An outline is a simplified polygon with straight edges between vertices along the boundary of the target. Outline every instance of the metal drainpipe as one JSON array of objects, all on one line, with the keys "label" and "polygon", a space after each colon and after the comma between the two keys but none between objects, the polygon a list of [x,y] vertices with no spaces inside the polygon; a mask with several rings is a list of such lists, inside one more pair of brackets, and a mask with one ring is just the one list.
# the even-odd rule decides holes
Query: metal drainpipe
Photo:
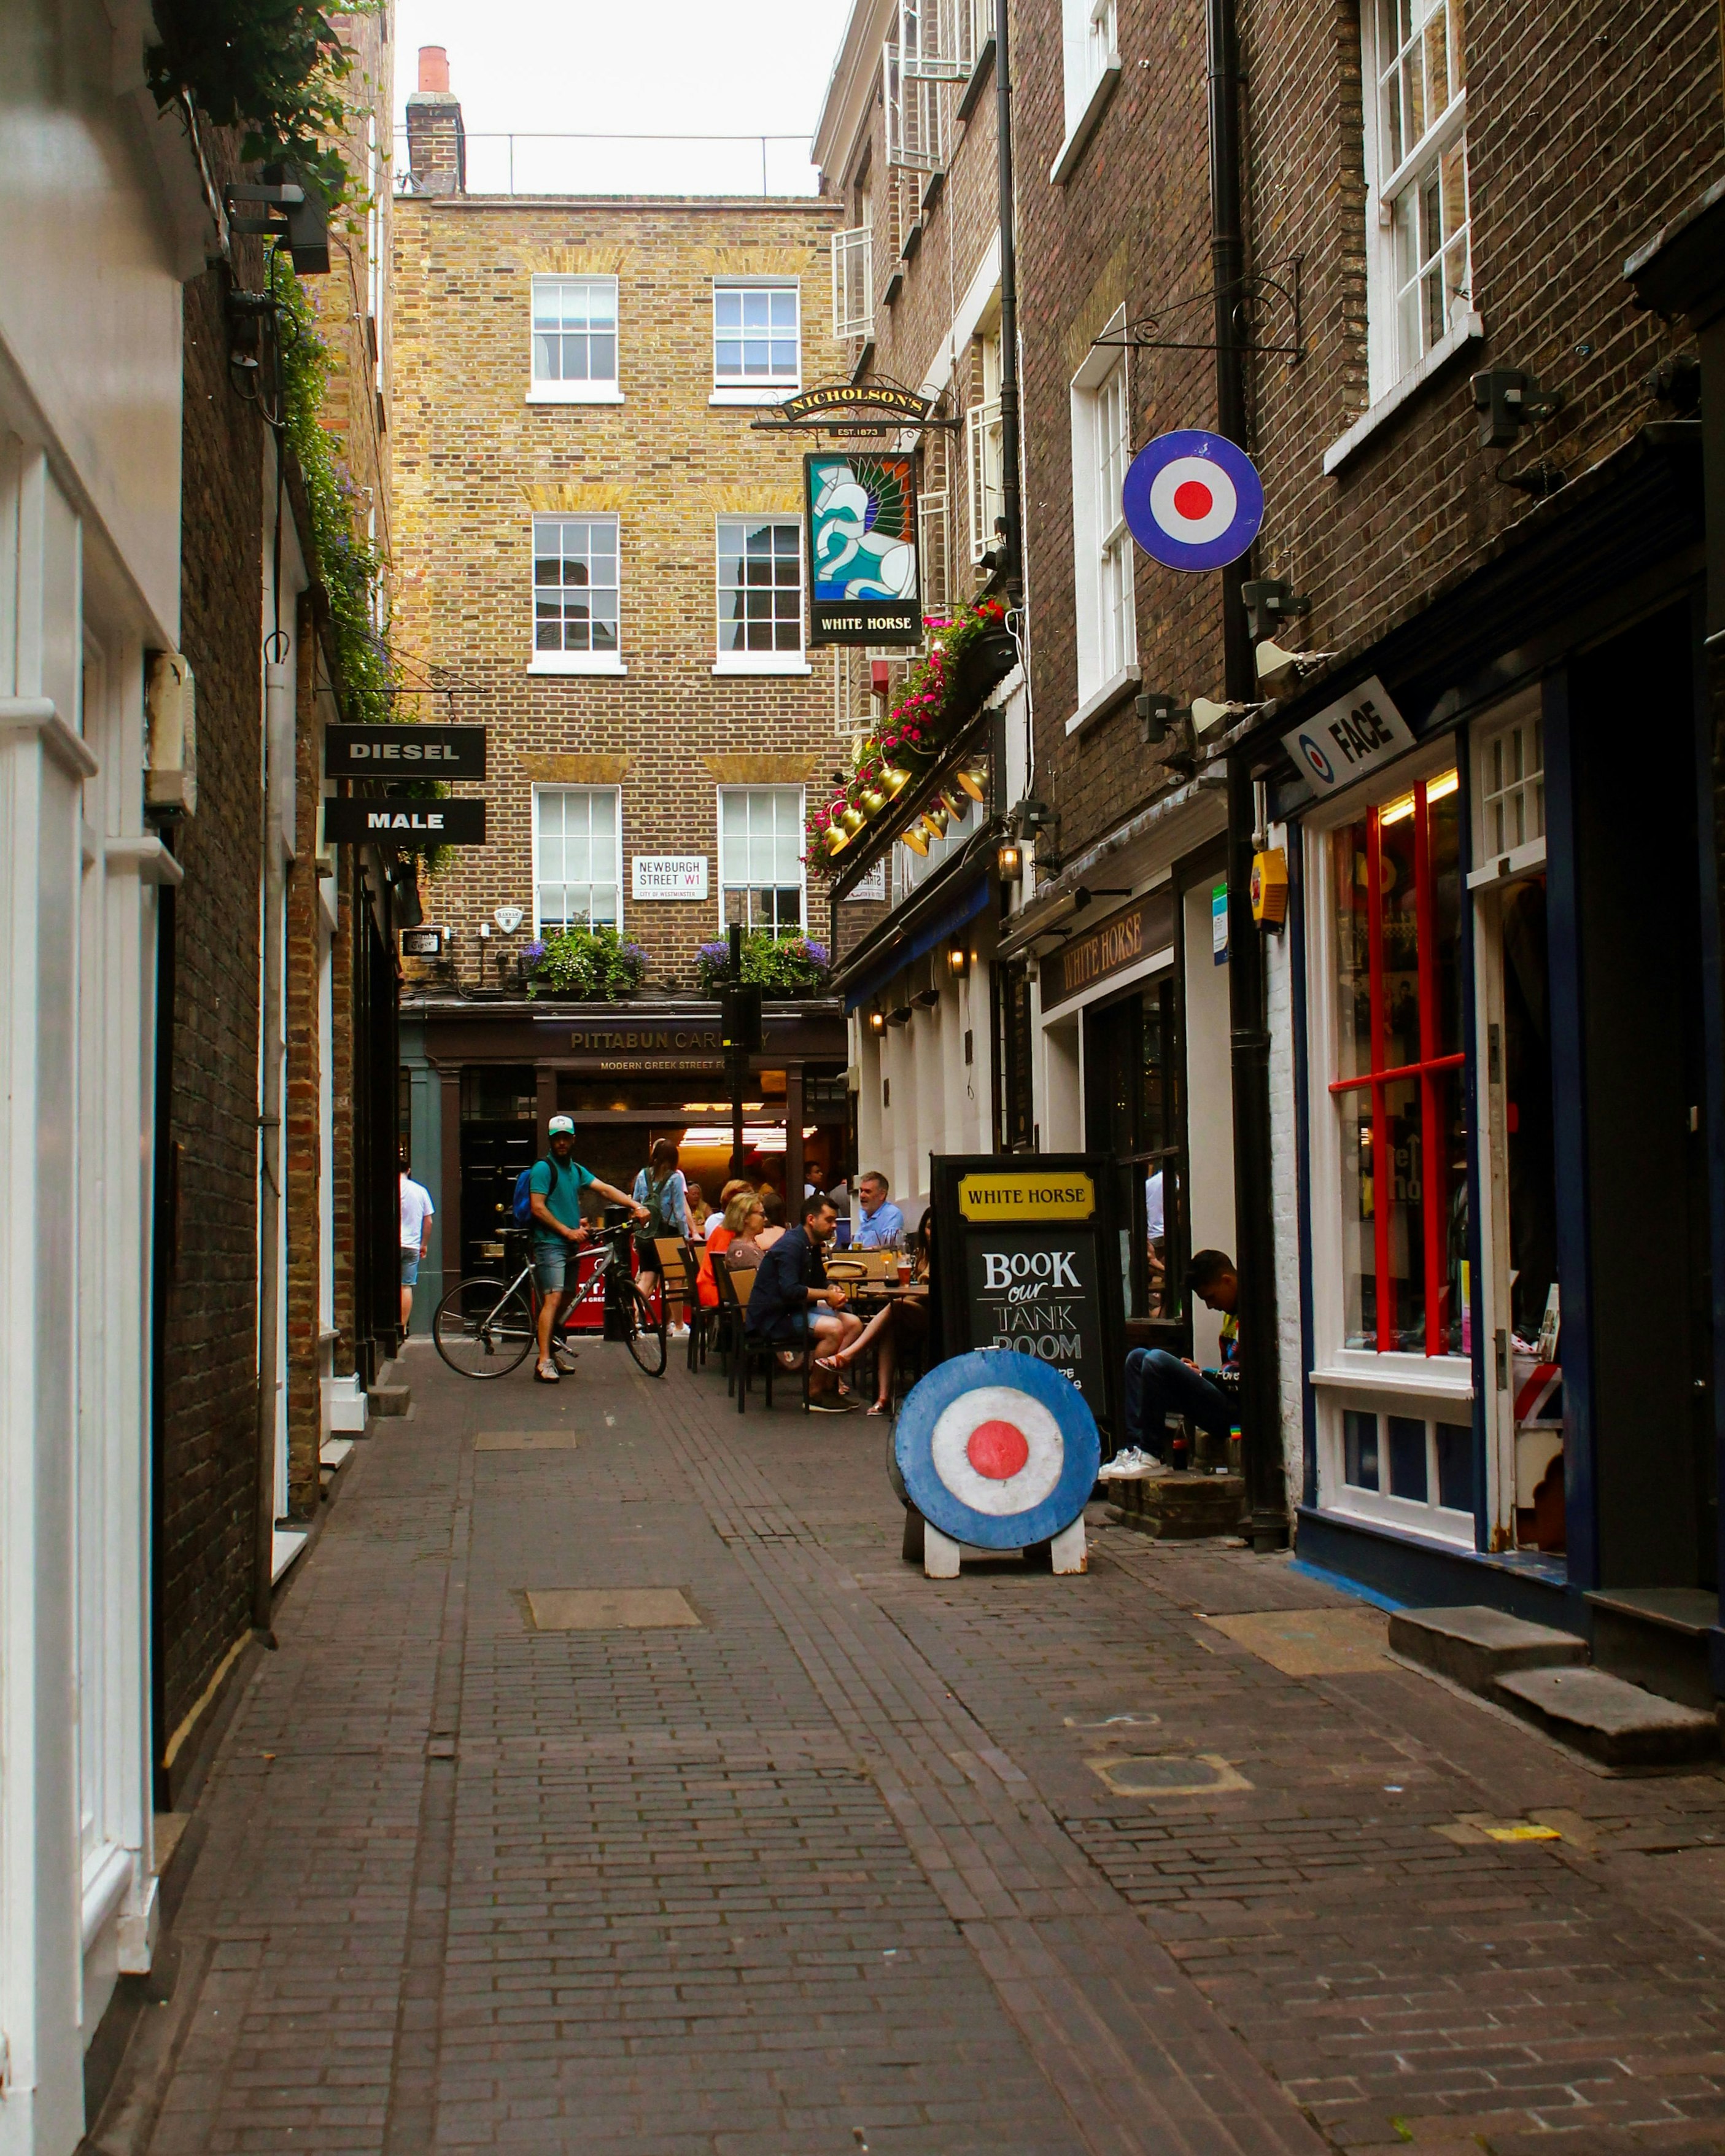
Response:
[{"label": "metal drainpipe", "polygon": [[1018,605],[1023,595],[1022,503],[1019,467],[1020,440],[1019,373],[1017,362],[1017,301],[1009,23],[1011,0],[996,0],[997,158],[1000,246],[1002,515],[1005,527],[1002,577],[1010,605]]},{"label": "metal drainpipe", "polygon": [[[1269,1055],[1262,942],[1249,905],[1255,814],[1251,753],[1236,749],[1227,758],[1230,1004],[1240,1335],[1241,1339],[1243,1460],[1253,1545],[1260,1550],[1282,1548],[1288,1540],[1281,1450],[1270,1122]],[[1245,353],[1236,316],[1244,271],[1239,73],[1235,0],[1207,0],[1206,13],[1218,431],[1246,448]],[[1240,589],[1250,569],[1247,555],[1222,571],[1225,694],[1230,700],[1249,703],[1257,696],[1254,658]]]},{"label": "metal drainpipe", "polygon": [[259,1036],[262,1072],[259,1112],[259,1302],[256,1443],[258,1476],[253,1623],[257,1630],[272,1638],[278,1365],[280,1357],[279,1317],[282,1144],[283,983],[280,968],[285,892],[285,869],[282,832],[284,758],[292,757],[295,716],[294,654],[285,663],[266,665],[263,829],[264,905]]}]

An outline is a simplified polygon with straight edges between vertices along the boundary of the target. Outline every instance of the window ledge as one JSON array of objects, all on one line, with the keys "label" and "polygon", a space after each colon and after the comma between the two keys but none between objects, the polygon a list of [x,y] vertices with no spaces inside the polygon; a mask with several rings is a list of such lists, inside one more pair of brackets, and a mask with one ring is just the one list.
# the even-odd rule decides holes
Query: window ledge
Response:
[{"label": "window ledge", "polygon": [[1141,665],[1135,663],[1124,667],[1106,680],[1065,722],[1065,732],[1069,737],[1079,734],[1117,709],[1139,689],[1142,678]]},{"label": "window ledge", "polygon": [[1056,185],[1065,185],[1076,171],[1122,78],[1122,68],[1117,54],[1101,74],[1081,115],[1072,126],[1051,167],[1049,179]]},{"label": "window ledge", "polygon": [[806,676],[813,674],[813,665],[799,654],[726,654],[715,660],[711,670],[714,675],[755,675]]},{"label": "window ledge", "polygon": [[709,405],[715,407],[762,407],[775,405],[799,393],[802,386],[800,381],[757,387],[715,386],[710,396]]},{"label": "window ledge", "polygon": [[624,675],[629,670],[620,657],[607,654],[546,653],[534,654],[526,670],[533,674],[566,675]]},{"label": "window ledge", "polygon": [[615,385],[536,385],[529,389],[525,401],[529,404],[567,405],[620,405],[626,401],[623,393]]},{"label": "window ledge", "polygon": [[1493,886],[1545,869],[1547,860],[1547,839],[1542,836],[1491,858],[1486,865],[1470,872],[1466,879],[1466,886],[1470,891]]},{"label": "window ledge", "polygon": [[994,61],[996,40],[991,33],[984,41],[978,54],[972,72],[961,93],[957,107],[957,116],[960,121],[968,121],[980,99],[986,75]]},{"label": "window ledge", "polygon": [[1311,1369],[1308,1378],[1314,1386],[1328,1389],[1471,1401],[1473,1394],[1471,1363],[1462,1356],[1426,1358],[1406,1353],[1375,1354],[1359,1350],[1356,1362]]},{"label": "window ledge", "polygon": [[1334,475],[1407,405],[1456,355],[1486,336],[1482,316],[1475,311],[1460,314],[1440,341],[1323,453],[1322,470],[1327,476]]}]

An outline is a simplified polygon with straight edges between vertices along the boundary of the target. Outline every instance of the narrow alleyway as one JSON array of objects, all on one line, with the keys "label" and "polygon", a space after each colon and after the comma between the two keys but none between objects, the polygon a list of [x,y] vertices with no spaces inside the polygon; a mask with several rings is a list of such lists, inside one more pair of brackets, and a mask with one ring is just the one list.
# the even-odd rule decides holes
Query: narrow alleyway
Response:
[{"label": "narrow alleyway", "polygon": [[[619,1348],[588,1345],[574,1384],[466,1384],[413,1347],[413,1414],[364,1443],[237,1712],[181,1847],[173,1994],[146,2017],[115,2117],[152,2152],[514,2148],[672,2156],[1296,2152],[1411,2143],[1426,2153],[1725,2147],[1725,1936],[1708,1926],[1725,1876],[1725,1782],[1717,1774],[1616,1780],[1386,1656],[1378,1614],[1271,1558],[1101,1532],[1087,1578],[1058,1581],[1003,1562],[937,1584],[901,1563],[879,1423],[729,1411],[719,1376],[642,1378]],[[1497,1841],[1485,1828],[1538,1818],[1561,1839]]]}]

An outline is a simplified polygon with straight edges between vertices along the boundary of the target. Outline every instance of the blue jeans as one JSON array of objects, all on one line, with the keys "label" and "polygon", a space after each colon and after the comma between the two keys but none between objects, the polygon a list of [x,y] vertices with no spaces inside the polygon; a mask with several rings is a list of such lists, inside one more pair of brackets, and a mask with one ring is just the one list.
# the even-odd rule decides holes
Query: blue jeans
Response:
[{"label": "blue jeans", "polygon": [[1159,1456],[1164,1456],[1168,1441],[1166,1418],[1171,1413],[1187,1416],[1205,1432],[1226,1439],[1235,1424],[1236,1409],[1226,1394],[1179,1358],[1164,1351],[1140,1349],[1131,1350],[1126,1363],[1125,1400],[1126,1445],[1147,1447]]}]

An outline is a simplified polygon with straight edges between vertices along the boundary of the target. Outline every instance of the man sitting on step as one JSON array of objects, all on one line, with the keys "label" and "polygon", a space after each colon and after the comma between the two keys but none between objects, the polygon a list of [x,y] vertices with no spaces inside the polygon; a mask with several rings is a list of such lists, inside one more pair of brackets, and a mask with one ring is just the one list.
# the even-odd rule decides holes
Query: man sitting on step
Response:
[{"label": "man sitting on step", "polygon": [[[1204,1376],[1195,1363],[1158,1349],[1134,1348],[1127,1357],[1125,1382],[1126,1449],[1147,1452],[1166,1463],[1168,1448],[1167,1418],[1171,1413],[1183,1415],[1209,1435],[1226,1441],[1237,1419],[1237,1407],[1231,1394]],[[1239,1281],[1231,1259],[1220,1250],[1208,1249],[1194,1253],[1187,1272],[1189,1289],[1207,1306],[1223,1313],[1219,1344],[1224,1371],[1237,1371],[1239,1355],[1237,1317]]]}]

